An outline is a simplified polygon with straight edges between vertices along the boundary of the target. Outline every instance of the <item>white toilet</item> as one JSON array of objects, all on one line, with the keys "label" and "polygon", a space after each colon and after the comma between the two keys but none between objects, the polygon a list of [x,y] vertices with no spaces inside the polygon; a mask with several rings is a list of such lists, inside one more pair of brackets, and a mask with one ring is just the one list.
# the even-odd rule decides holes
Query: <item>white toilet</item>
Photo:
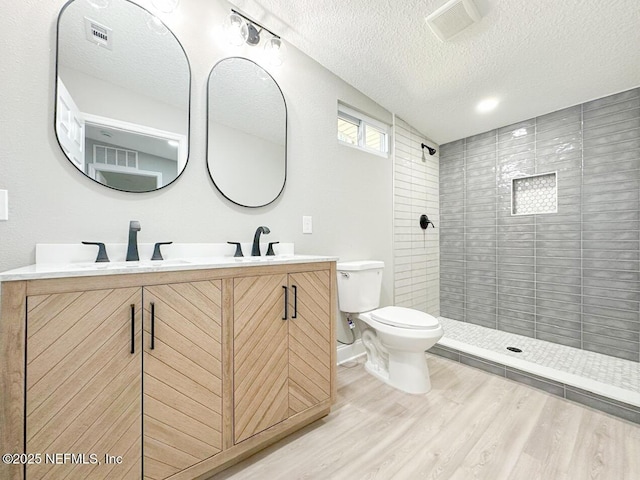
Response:
[{"label": "white toilet", "polygon": [[362,332],[362,341],[367,353],[366,370],[379,379],[396,388],[409,393],[420,394],[428,392],[431,388],[428,368],[424,352],[435,344],[443,335],[443,329],[436,318],[428,314],[412,309],[394,306],[379,308],[383,269],[385,264],[381,261],[356,261],[352,262],[338,262],[337,267],[337,280],[339,308],[349,316],[357,313],[357,318],[363,322],[365,327]]}]

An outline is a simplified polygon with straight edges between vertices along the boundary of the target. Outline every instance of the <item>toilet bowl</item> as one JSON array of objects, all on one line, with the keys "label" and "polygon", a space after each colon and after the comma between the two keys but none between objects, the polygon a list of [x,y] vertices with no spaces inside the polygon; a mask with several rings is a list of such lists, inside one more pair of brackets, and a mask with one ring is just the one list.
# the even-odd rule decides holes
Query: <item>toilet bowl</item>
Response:
[{"label": "toilet bowl", "polygon": [[362,340],[367,356],[365,368],[369,373],[393,387],[409,393],[418,394],[427,393],[431,388],[428,366],[424,352],[433,346],[443,335],[443,329],[436,318],[426,313],[413,309],[394,306],[378,308],[382,275],[384,263],[377,261],[339,262],[337,266],[338,278],[338,298],[341,311],[345,312],[349,317],[354,315],[359,322],[362,332]]}]

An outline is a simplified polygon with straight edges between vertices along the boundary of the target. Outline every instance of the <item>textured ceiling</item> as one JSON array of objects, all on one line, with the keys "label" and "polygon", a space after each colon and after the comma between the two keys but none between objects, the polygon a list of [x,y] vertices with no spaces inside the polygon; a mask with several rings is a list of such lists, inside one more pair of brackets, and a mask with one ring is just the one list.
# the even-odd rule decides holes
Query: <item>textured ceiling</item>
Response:
[{"label": "textured ceiling", "polygon": [[[67,7],[61,15],[59,27],[58,63],[99,79],[187,111],[189,103],[189,65],[182,47],[173,35],[164,28],[159,35],[148,27],[149,12],[125,0],[111,0],[109,8],[97,9],[86,0],[76,0]],[[85,35],[85,17],[107,27],[112,29],[113,49],[109,50],[88,41]]]},{"label": "textured ceiling", "polygon": [[[239,9],[275,32],[387,109],[401,117],[437,143],[444,143],[638,86],[640,82],[640,0],[475,0],[483,20],[442,44],[426,25],[425,17],[444,4],[447,0],[329,0],[292,2],[283,0],[231,0]],[[486,97],[497,97],[501,102],[492,113],[477,114],[475,105]]]}]

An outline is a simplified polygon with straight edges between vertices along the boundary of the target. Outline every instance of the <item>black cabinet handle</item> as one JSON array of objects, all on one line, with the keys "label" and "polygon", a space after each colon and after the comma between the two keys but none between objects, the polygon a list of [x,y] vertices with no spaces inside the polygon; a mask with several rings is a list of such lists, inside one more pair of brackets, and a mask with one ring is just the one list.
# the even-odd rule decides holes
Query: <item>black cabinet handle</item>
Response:
[{"label": "black cabinet handle", "polygon": [[130,313],[131,321],[131,344],[130,353],[133,354],[135,353],[135,304],[131,304],[130,306],[130,310],[131,314]]},{"label": "black cabinet handle", "polygon": [[297,286],[293,285],[292,287],[294,296],[294,312],[292,318],[292,319],[296,319],[297,317]]},{"label": "black cabinet handle", "polygon": [[288,317],[288,287],[286,286],[281,287],[284,289],[284,315],[282,318],[282,320],[286,320]]},{"label": "black cabinet handle", "polygon": [[154,302],[150,302],[151,316],[151,324],[150,326],[151,334],[150,349],[152,350],[154,349],[155,339],[155,306]]}]

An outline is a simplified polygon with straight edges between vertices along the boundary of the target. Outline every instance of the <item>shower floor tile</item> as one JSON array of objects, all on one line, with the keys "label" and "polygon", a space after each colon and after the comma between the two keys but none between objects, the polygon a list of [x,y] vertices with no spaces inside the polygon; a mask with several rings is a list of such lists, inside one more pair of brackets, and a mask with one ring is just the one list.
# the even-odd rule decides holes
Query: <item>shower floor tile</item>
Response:
[{"label": "shower floor tile", "polygon": [[[445,333],[438,345],[482,358],[572,386],[615,400],[640,407],[640,363],[509,333],[446,318],[439,317]],[[517,347],[523,351],[520,353],[510,352],[506,347]]]}]

